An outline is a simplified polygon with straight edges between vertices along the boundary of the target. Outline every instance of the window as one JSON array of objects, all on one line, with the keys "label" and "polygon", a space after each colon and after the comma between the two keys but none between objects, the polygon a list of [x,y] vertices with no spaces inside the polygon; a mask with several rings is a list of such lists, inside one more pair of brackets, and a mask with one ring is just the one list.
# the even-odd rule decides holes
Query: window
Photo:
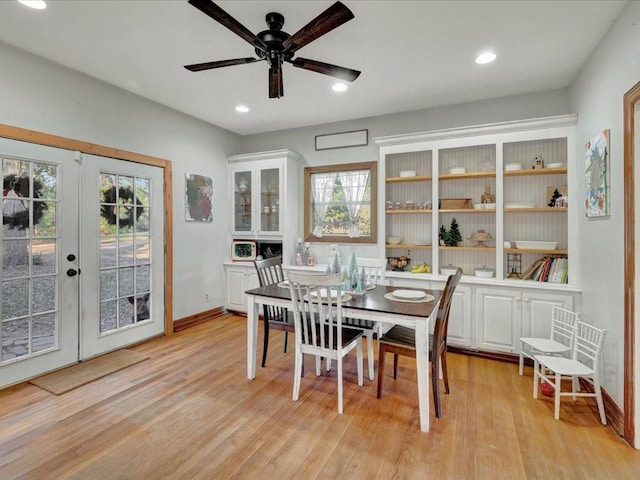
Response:
[{"label": "window", "polygon": [[342,165],[329,165],[317,167],[306,167],[304,173],[304,206],[305,240],[314,242],[377,243],[377,217],[376,213],[377,199],[377,162],[368,162]]}]

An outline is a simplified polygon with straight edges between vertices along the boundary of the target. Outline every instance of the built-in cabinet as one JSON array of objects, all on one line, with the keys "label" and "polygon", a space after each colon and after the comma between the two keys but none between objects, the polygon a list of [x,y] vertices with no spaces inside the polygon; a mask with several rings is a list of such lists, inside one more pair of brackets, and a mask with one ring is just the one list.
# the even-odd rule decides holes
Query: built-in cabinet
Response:
[{"label": "built-in cabinet", "polygon": [[[302,197],[300,172],[304,165],[304,160],[298,153],[288,150],[273,151],[229,156],[229,188],[232,195],[230,218],[230,227],[229,250],[232,240],[251,240],[259,242],[282,243],[282,253],[284,260],[293,257],[296,239],[300,236],[298,229],[298,209]],[[252,262],[232,262],[230,254],[225,264],[226,284],[225,308],[235,311],[246,312],[245,291],[258,286],[258,279]]]},{"label": "built-in cabinet", "polygon": [[[575,115],[555,117],[374,139],[380,147],[379,211],[384,213],[380,218],[378,242],[381,256],[409,256],[413,265],[425,262],[431,266],[431,273],[389,272],[385,276],[392,285],[443,288],[447,275],[440,268],[459,265],[464,274],[451,307],[449,330],[449,344],[475,350],[515,353],[519,350],[519,337],[527,335],[547,336],[550,328],[552,306],[557,305],[580,311],[580,275],[578,262],[572,262],[566,283],[539,282],[517,278],[541,257],[569,258],[577,244],[577,212],[581,205],[573,173],[576,166]],[[450,230],[453,218],[463,239],[455,246],[441,243],[440,229]],[[551,251],[545,243],[525,249],[515,241],[552,242],[556,247]],[[480,278],[475,275],[477,267],[493,270],[492,278]],[[472,235],[479,231],[487,232],[490,238],[480,241]]]},{"label": "built-in cabinet", "polygon": [[[441,267],[460,266],[466,275],[474,275],[477,268],[493,269],[495,279],[521,282],[513,274],[523,274],[529,266],[544,256],[567,257],[576,241],[576,220],[569,214],[570,208],[579,208],[573,177],[567,174],[575,168],[575,115],[551,118],[376,139],[381,148],[380,162],[383,175],[379,184],[379,210],[383,213],[379,237],[385,256],[409,255],[413,264],[427,262],[432,268],[432,275],[439,276]],[[441,229],[450,230],[455,222],[460,234],[460,242],[453,245],[442,242]],[[579,284],[579,266],[572,263],[566,283],[575,286]],[[536,242],[524,248],[518,241]],[[478,232],[484,232],[485,238],[477,238]],[[395,236],[394,244],[386,240]]]}]

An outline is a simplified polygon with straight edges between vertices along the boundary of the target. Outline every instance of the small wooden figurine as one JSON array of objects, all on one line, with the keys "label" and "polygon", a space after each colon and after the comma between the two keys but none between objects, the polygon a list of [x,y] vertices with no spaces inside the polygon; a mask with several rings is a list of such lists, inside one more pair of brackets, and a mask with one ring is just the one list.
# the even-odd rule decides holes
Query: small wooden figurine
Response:
[{"label": "small wooden figurine", "polygon": [[489,203],[495,203],[495,195],[491,194],[490,187],[491,186],[486,186],[484,192],[481,196],[481,202],[482,204]]}]

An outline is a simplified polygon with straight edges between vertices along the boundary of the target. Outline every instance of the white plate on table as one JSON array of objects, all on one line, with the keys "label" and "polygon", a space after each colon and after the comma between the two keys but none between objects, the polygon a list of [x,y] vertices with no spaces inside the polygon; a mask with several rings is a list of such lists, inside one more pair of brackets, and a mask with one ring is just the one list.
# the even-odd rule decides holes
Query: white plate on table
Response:
[{"label": "white plate on table", "polygon": [[426,292],[412,290],[396,290],[392,292],[394,297],[405,300],[418,300],[423,298],[426,296]]}]

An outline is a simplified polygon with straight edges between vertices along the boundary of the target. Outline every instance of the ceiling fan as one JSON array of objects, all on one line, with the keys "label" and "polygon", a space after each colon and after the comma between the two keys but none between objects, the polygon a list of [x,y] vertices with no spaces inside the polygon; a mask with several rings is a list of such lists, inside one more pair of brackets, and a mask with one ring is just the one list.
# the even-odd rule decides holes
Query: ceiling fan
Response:
[{"label": "ceiling fan", "polygon": [[269,98],[279,98],[284,96],[282,70],[283,62],[289,63],[296,67],[327,75],[351,82],[355,81],[362,72],[355,70],[301,57],[293,58],[297,51],[301,48],[353,18],[353,13],[339,0],[294,34],[290,35],[281,30],[284,23],[284,16],[276,12],[267,13],[265,19],[269,29],[255,35],[211,0],[188,0],[189,3],[239,36],[254,47],[257,58],[251,57],[240,58],[186,65],[185,68],[194,72],[229,66],[258,62],[264,60],[269,64]]}]

